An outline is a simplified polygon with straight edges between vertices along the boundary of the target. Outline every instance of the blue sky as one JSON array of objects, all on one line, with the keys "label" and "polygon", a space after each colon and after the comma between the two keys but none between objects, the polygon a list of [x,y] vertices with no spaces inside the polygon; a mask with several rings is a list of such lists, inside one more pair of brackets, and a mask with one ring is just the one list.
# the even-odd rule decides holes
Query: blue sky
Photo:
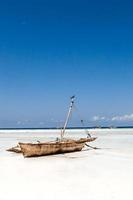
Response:
[{"label": "blue sky", "polygon": [[[77,96],[76,103],[79,111],[85,120],[86,126],[101,125],[133,125],[132,107],[133,103],[133,93],[132,91],[133,81],[133,14],[132,10],[133,6],[133,1],[117,0],[102,1],[95,0],[91,1],[83,0],[67,0],[61,1],[57,0],[28,0],[26,1],[6,0],[0,2],[0,127],[35,127],[60,126],[65,117],[68,106],[70,96],[74,94]],[[79,120],[75,113],[70,125],[79,125]]]}]

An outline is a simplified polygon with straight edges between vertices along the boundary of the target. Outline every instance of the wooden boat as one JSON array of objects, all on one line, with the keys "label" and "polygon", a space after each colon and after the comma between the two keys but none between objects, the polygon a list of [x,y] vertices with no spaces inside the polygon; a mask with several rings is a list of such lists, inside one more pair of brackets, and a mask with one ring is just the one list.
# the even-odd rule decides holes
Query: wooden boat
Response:
[{"label": "wooden boat", "polygon": [[18,144],[17,146],[7,149],[7,151],[12,152],[18,153],[22,153],[21,149],[19,145]]},{"label": "wooden boat", "polygon": [[85,145],[86,142],[90,142],[95,140],[97,138],[82,138],[84,139],[74,140],[63,140],[55,142],[48,142],[35,144],[31,143],[19,143],[21,150],[25,158],[26,157],[40,156],[49,155],[63,153],[75,152],[76,151],[81,151]]},{"label": "wooden boat", "polygon": [[[64,136],[66,128],[67,125],[72,111],[75,96],[71,97],[71,102],[69,110],[67,116],[64,126],[63,130],[61,132],[61,138],[56,141],[51,142],[27,143],[19,143],[17,147],[14,147],[10,149],[7,150],[10,151],[18,153],[22,153],[24,157],[30,157],[41,156],[57,154],[62,153],[68,153],[72,152],[81,151],[84,147],[86,143],[94,141],[97,138],[91,136],[90,134],[87,134],[87,138],[81,138],[76,140],[72,139],[64,139]],[[82,119],[81,121],[83,121]]]}]

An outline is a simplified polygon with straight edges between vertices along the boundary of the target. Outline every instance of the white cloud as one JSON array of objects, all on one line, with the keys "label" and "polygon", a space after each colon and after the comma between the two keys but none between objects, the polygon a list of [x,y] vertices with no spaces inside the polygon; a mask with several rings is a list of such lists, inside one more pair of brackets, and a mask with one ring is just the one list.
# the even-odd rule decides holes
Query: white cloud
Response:
[{"label": "white cloud", "polygon": [[95,116],[91,119],[94,121],[103,121],[101,120],[107,121],[108,119],[106,117],[102,116]]},{"label": "white cloud", "polygon": [[130,115],[125,114],[127,115],[117,116],[112,117],[112,119],[110,120],[115,121],[133,121],[133,114],[128,114]]},{"label": "white cloud", "polygon": [[20,125],[23,123],[21,121],[17,121],[17,124]]},{"label": "white cloud", "polygon": [[22,121],[20,120],[16,122],[18,126],[19,125],[23,125],[28,124],[32,121],[28,120],[24,120]]},{"label": "white cloud", "polygon": [[101,116],[94,116],[92,119],[92,121],[123,121],[128,122],[129,121],[133,121],[133,114],[127,114],[123,115],[119,115],[111,117]]},{"label": "white cloud", "polygon": [[46,122],[41,122],[43,121],[39,122],[40,125],[44,125],[45,123]]}]

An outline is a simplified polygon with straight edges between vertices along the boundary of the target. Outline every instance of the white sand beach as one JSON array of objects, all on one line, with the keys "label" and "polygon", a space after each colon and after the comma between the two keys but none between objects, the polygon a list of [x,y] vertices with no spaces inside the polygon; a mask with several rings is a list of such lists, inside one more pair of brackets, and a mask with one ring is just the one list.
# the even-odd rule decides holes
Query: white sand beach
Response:
[{"label": "white sand beach", "polygon": [[[91,144],[102,149],[96,150],[89,150],[86,148],[81,152],[49,156],[34,158],[25,158],[20,154],[11,153],[4,151],[8,148],[16,145],[18,141],[34,141],[38,140],[42,141],[55,138],[60,134],[53,130],[30,130],[12,131],[8,130],[0,131],[0,200],[24,200],[30,199],[35,200],[39,199],[48,200],[82,200],[133,200],[133,194],[132,188],[133,182],[133,129],[94,129],[89,131],[99,138]],[[69,130],[66,135],[69,137],[73,134],[73,137],[81,137],[85,136],[82,130]]]}]

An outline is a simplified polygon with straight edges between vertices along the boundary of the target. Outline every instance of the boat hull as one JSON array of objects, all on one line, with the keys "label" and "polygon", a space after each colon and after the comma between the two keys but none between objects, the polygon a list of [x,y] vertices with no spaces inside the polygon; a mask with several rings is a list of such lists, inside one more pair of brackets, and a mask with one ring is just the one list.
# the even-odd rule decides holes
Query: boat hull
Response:
[{"label": "boat hull", "polygon": [[52,142],[44,143],[32,144],[34,143],[19,143],[21,150],[24,156],[25,157],[29,157],[42,156],[55,154],[66,153],[80,151],[82,150],[86,142],[90,142],[95,140],[97,138],[82,138],[84,139],[74,140],[68,140]]}]

